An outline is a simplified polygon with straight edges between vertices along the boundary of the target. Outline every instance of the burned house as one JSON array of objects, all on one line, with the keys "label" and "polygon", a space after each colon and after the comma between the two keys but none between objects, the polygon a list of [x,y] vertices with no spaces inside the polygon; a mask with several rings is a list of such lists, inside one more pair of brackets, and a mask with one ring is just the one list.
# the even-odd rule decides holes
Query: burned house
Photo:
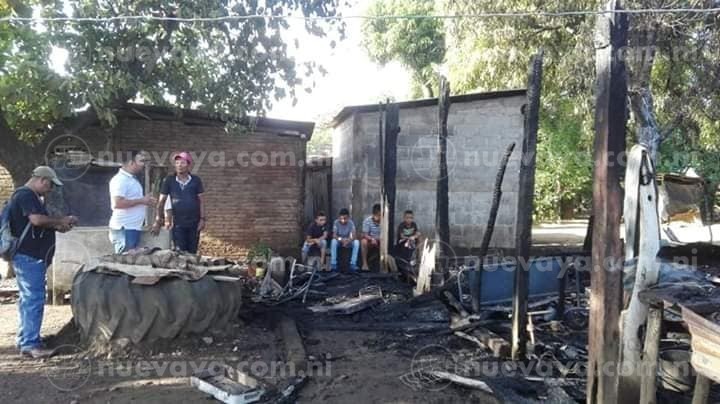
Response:
[{"label": "burned house", "polygon": [[[514,249],[515,223],[518,209],[519,165],[524,129],[523,107],[527,101],[525,89],[497,92],[468,94],[450,97],[451,103],[448,120],[448,162],[451,246],[457,251],[465,251],[479,246],[488,220],[496,174],[506,148],[512,142],[516,143],[515,153],[511,156],[502,186],[502,198],[490,246],[495,248]],[[343,108],[334,120],[332,186],[332,205],[334,212],[343,207],[349,208],[353,219],[357,225],[370,213],[373,204],[379,202],[381,185],[379,125],[379,105],[360,105]],[[438,128],[438,99],[398,102],[400,129],[397,147],[397,162],[395,223],[400,223],[404,209],[412,209],[415,213],[415,219],[424,234],[433,236],[435,225]]]}]

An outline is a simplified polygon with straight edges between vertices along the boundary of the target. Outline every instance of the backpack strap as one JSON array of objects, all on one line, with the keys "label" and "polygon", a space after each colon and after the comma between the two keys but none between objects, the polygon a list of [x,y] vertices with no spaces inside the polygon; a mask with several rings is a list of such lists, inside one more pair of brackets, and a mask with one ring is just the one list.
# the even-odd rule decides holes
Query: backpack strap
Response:
[{"label": "backpack strap", "polygon": [[[28,217],[28,222],[24,228],[19,238],[18,239],[17,246],[19,249],[19,247],[22,243],[30,229],[32,225],[29,218]],[[8,204],[8,209],[11,209],[11,206],[14,201],[15,203],[16,194],[22,189],[30,189],[26,186],[22,186],[18,188],[13,192],[13,193]]]},{"label": "backpack strap", "polygon": [[[28,218],[28,222],[23,231],[21,235],[18,239],[15,250],[19,249],[23,241],[26,237],[31,227],[31,223]],[[13,251],[13,255],[17,251]]]}]

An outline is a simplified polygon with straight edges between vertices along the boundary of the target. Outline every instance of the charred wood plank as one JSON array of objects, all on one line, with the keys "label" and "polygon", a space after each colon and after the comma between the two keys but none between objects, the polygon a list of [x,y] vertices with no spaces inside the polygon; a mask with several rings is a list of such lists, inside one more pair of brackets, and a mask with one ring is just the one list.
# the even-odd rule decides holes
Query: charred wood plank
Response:
[{"label": "charred wood plank", "polygon": [[[533,59],[529,72],[528,101],[525,113],[524,137],[520,162],[520,169],[515,243],[517,262],[529,262],[531,242],[532,216],[534,203],[534,187],[537,137],[539,125],[540,100],[542,83],[543,61],[543,52],[541,49]],[[529,269],[519,264],[514,274],[512,337],[512,360],[519,360],[525,356],[527,337],[527,302],[529,291]]]},{"label": "charred wood plank", "polygon": [[602,371],[611,365],[617,366],[620,359],[620,335],[619,324],[622,299],[622,251],[619,236],[621,211],[623,196],[620,185],[621,165],[614,161],[625,149],[627,113],[627,81],[625,65],[620,53],[627,44],[628,22],[627,14],[613,12],[622,9],[620,0],[610,0],[603,9],[610,12],[598,16],[596,32],[596,68],[597,74],[595,136],[594,145],[593,222],[592,264],[589,339],[589,353],[587,383],[587,403],[615,403],[620,401],[618,389],[618,372]]}]

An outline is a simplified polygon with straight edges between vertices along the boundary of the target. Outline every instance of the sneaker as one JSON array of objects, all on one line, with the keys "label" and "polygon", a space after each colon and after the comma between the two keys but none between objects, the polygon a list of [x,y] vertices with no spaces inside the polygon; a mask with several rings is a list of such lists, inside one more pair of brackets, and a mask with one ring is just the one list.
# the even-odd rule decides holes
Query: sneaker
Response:
[{"label": "sneaker", "polygon": [[370,271],[369,267],[365,265],[362,267],[362,271]]},{"label": "sneaker", "polygon": [[338,269],[337,265],[331,265],[330,268],[332,272],[337,272],[338,270]]},{"label": "sneaker", "polygon": [[357,270],[359,269],[357,265],[351,265],[350,271],[354,273],[359,271]]},{"label": "sneaker", "polygon": [[22,349],[21,352],[22,356],[30,357],[34,359],[48,358],[53,355],[55,352],[55,350],[37,347]]}]

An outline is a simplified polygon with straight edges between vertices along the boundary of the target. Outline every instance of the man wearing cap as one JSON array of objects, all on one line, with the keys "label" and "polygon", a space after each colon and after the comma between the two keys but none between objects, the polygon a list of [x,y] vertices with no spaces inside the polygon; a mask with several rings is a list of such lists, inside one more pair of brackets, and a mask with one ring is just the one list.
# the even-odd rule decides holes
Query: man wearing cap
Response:
[{"label": "man wearing cap", "polygon": [[[174,157],[175,175],[171,175],[165,178],[161,187],[157,208],[157,214],[153,229],[153,233],[157,234],[164,217],[166,229],[171,230],[175,249],[193,254],[197,253],[199,238],[199,233],[205,228],[205,209],[203,196],[204,188],[200,177],[190,174],[192,163],[192,158],[189,152],[179,152]],[[171,207],[167,215],[162,214],[167,208],[166,201],[169,195],[171,202]]]},{"label": "man wearing cap", "polygon": [[143,188],[137,177],[144,171],[145,165],[149,158],[146,152],[131,152],[116,175],[111,179],[109,186],[112,214],[109,224],[111,241],[115,250],[118,254],[136,249],[139,245],[142,228],[146,214],[146,206],[153,206],[156,201],[150,196],[143,196]]},{"label": "man wearing cap", "polygon": [[67,232],[79,221],[75,216],[54,217],[50,216],[45,206],[44,199],[52,190],[54,186],[63,186],[52,167],[40,166],[33,170],[30,180],[12,194],[8,208],[11,234],[19,239],[19,245],[12,259],[19,292],[18,306],[19,314],[19,329],[16,341],[18,347],[23,355],[39,358],[51,355],[52,351],[42,347],[40,332],[43,317],[46,288],[46,278],[47,266],[52,262],[55,244],[55,231]]}]

